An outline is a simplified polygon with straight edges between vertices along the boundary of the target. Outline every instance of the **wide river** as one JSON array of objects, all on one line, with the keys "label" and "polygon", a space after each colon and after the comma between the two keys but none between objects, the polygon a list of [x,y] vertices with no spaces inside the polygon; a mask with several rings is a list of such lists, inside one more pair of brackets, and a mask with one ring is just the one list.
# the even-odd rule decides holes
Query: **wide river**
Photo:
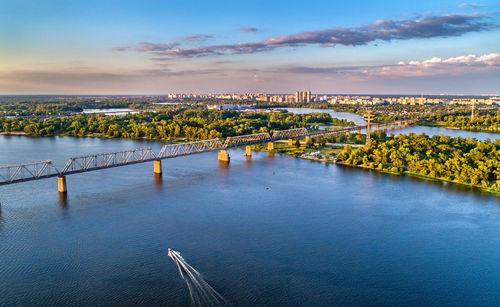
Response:
[{"label": "wide river", "polygon": [[[164,160],[162,181],[154,179],[152,162],[68,176],[68,199],[58,197],[55,178],[0,187],[0,305],[190,305],[189,292],[175,264],[167,255],[168,247],[177,250],[195,268],[232,304],[237,306],[424,305],[497,305],[500,300],[500,197],[461,186],[320,163],[261,152],[254,152],[251,160],[244,159],[242,150],[230,150],[231,162],[228,167],[217,163],[217,152]],[[152,146],[157,152],[162,144],[127,140],[109,140],[92,138],[0,136],[0,165],[50,159],[61,169],[69,156]]]}]

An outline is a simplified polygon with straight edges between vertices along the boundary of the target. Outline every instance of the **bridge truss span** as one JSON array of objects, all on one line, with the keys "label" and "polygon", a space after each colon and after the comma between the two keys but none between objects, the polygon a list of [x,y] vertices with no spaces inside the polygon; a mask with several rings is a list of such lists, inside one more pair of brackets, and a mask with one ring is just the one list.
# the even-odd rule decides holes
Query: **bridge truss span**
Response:
[{"label": "bridge truss span", "polygon": [[277,130],[273,132],[272,138],[275,139],[279,139],[294,138],[306,136],[309,134],[308,130],[305,128],[296,128],[292,129],[282,130]]},{"label": "bridge truss span", "polygon": [[226,138],[224,145],[226,148],[243,146],[244,145],[248,145],[260,143],[265,142],[271,139],[271,136],[267,133],[258,133],[256,134],[246,135],[230,137]]},{"label": "bridge truss span", "polygon": [[164,159],[187,155],[205,152],[221,149],[225,147],[222,139],[211,139],[207,140],[191,142],[175,144],[168,144],[163,146],[159,154],[157,158]]},{"label": "bridge truss span", "polygon": [[48,161],[44,161],[22,164],[12,165],[0,167],[0,185],[26,181],[59,176],[60,173],[50,160],[46,160]]},{"label": "bridge truss span", "polygon": [[63,169],[61,173],[63,175],[83,172],[120,166],[152,161],[158,158],[156,154],[149,148],[142,148],[130,150],[105,153],[93,154],[70,158]]}]

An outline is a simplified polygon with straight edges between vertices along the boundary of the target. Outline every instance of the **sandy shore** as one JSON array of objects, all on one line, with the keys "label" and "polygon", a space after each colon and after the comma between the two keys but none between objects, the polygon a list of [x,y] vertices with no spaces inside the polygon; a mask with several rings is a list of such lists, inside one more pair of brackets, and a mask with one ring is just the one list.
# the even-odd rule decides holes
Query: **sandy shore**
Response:
[{"label": "sandy shore", "polygon": [[0,131],[0,135],[27,135],[27,133],[25,132],[20,131],[8,132]]}]

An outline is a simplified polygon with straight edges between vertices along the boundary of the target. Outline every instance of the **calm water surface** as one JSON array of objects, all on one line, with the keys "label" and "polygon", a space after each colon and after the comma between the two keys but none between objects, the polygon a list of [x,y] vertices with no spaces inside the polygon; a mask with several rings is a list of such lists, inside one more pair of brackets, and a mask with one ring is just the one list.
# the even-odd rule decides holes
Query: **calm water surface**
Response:
[{"label": "calm water surface", "polygon": [[[459,186],[348,168],[258,152],[249,161],[244,158],[242,150],[230,150],[231,162],[229,166],[219,165],[216,152],[167,160],[163,162],[164,175],[162,181],[154,180],[152,163],[142,164],[68,176],[68,196],[66,200],[58,197],[55,178],[0,187],[0,305],[190,305],[188,291],[171,259],[167,257],[167,247],[180,251],[186,260],[203,274],[218,291],[236,306],[419,305],[497,305],[500,299],[500,198]],[[0,136],[0,166],[11,163],[52,159],[60,169],[69,156],[150,146],[158,151],[162,144],[135,141],[61,137],[49,138],[31,138],[19,136]]]},{"label": "calm water surface", "polygon": [[[406,134],[411,133],[420,134],[424,133],[429,136],[438,135],[447,135],[451,137],[475,138],[479,140],[484,140],[488,139],[493,140],[500,138],[500,134],[494,133],[478,132],[450,129],[438,127],[416,126],[409,126],[408,128],[402,129],[390,130],[390,126],[387,132],[388,136],[391,132],[396,135],[401,134]],[[366,122],[362,116],[356,114],[344,112],[338,112],[326,109],[302,108],[283,108],[290,112],[298,114],[304,114],[316,112],[328,113],[333,117],[341,119],[345,119],[353,122],[357,125],[365,125]],[[361,132],[365,134],[365,131]]]},{"label": "calm water surface", "polygon": [[346,120],[354,122],[355,125],[362,125],[366,124],[366,123],[363,117],[359,115],[351,113],[345,112],[339,112],[327,109],[302,108],[282,108],[292,113],[299,114],[305,114],[317,112],[321,113],[325,113],[329,114],[333,117],[340,119],[346,119]]}]

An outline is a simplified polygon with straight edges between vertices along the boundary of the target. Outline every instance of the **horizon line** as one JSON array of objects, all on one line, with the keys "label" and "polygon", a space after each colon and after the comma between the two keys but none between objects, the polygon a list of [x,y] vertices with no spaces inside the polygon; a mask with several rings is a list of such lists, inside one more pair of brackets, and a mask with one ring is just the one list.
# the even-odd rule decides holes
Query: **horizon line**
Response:
[{"label": "horizon line", "polygon": [[[237,94],[245,95],[243,94],[261,95],[294,95],[296,92],[288,93],[262,93],[240,92],[227,92],[207,93],[185,92],[173,92],[169,93],[157,94],[152,93],[132,94],[118,94],[120,93],[108,94],[97,93],[89,94],[59,94],[55,93],[49,94],[32,93],[28,94],[12,93],[4,94],[0,94],[0,97],[5,96],[74,96],[127,96],[131,97],[140,96],[166,96],[174,94],[177,95],[194,95],[207,95]],[[396,93],[392,94],[388,93],[384,94],[352,93],[316,93],[310,95],[318,96],[323,95],[344,96],[348,95],[353,96],[399,96],[403,95],[408,96],[468,96],[482,97],[489,96],[500,96],[500,94],[455,94],[441,93],[437,94],[433,93],[425,94],[421,93],[417,94],[403,93]]]}]

